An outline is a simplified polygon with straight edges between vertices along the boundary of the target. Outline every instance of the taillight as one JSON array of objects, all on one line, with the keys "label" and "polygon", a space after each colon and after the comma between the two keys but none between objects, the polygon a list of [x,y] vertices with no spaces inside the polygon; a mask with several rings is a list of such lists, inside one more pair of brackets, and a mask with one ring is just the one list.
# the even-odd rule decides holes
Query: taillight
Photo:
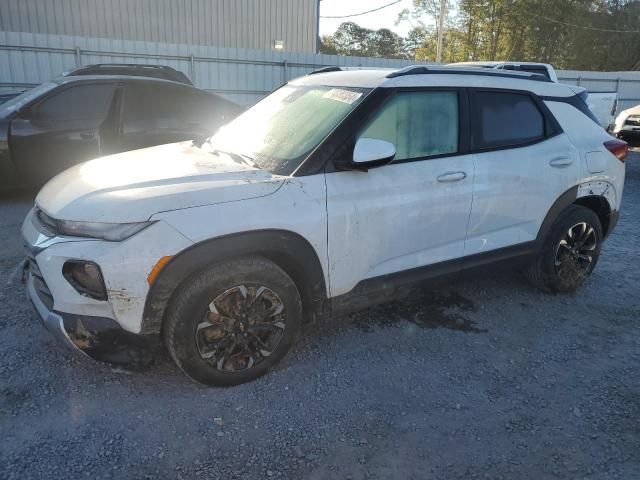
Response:
[{"label": "taillight", "polygon": [[627,143],[621,140],[615,139],[604,142],[604,147],[608,150],[622,162],[625,161],[628,153],[629,147]]}]

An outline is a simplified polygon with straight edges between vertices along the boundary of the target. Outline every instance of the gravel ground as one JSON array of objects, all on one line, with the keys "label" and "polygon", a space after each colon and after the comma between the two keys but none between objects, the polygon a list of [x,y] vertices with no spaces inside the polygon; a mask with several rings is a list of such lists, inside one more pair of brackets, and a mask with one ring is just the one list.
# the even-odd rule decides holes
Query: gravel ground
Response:
[{"label": "gravel ground", "polygon": [[418,291],[408,299],[335,320],[311,331],[273,372],[256,382],[228,389],[205,388],[189,381],[165,358],[143,372],[128,372],[69,355],[57,347],[37,318],[18,286],[3,286],[21,255],[19,223],[31,204],[30,198],[6,200],[0,205],[0,383],[0,479],[51,478],[308,478],[312,479],[417,478],[510,478],[625,479],[640,478],[640,197],[640,152],[627,160],[627,182],[621,221],[605,246],[601,261],[589,282],[574,296],[551,296],[538,293],[517,276],[496,276],[439,291]]}]

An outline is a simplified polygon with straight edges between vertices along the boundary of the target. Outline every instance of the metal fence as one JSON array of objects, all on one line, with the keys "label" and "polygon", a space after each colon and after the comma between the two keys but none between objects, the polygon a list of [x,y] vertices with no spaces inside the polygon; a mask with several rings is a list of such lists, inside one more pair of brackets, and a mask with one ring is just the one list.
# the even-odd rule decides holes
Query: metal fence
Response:
[{"label": "metal fence", "polygon": [[95,63],[132,63],[168,65],[187,74],[197,87],[223,95],[232,100],[242,104],[250,104],[289,80],[306,74],[315,69],[333,65],[346,66],[379,67],[400,68],[416,62],[398,60],[255,50],[134,41],[10,32],[0,31],[0,88],[21,88],[34,86],[77,66]]},{"label": "metal fence", "polygon": [[[197,87],[220,94],[241,104],[250,104],[289,80],[326,66],[336,66],[399,68],[416,63],[412,61],[359,57],[355,57],[228,48],[70,36],[9,32],[0,31],[0,88],[27,88],[38,84],[77,66],[94,63],[135,63],[168,65],[187,74]],[[558,71],[560,81],[582,86],[593,92],[614,91],[618,92],[620,110],[640,103],[640,72],[606,72]]]},{"label": "metal fence", "polygon": [[640,104],[640,72],[598,72],[576,71],[558,71],[559,80],[564,83],[577,85],[585,88],[590,92],[617,92],[618,96],[618,111],[621,111],[632,106]]}]

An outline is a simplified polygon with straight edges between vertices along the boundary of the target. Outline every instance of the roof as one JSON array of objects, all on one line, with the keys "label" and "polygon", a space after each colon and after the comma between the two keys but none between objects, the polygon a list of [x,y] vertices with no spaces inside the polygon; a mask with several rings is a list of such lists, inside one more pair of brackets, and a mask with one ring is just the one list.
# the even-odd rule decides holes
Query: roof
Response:
[{"label": "roof", "polygon": [[293,80],[290,84],[299,85],[322,85],[340,87],[350,87],[371,89],[379,87],[385,88],[404,87],[440,87],[444,86],[459,87],[498,88],[529,91],[543,96],[569,97],[576,94],[569,86],[551,82],[534,80],[535,75],[520,72],[508,71],[498,71],[493,75],[487,75],[487,71],[475,68],[447,67],[436,67],[429,73],[415,73],[402,75],[389,78],[390,70],[386,69],[329,72],[310,75]]}]

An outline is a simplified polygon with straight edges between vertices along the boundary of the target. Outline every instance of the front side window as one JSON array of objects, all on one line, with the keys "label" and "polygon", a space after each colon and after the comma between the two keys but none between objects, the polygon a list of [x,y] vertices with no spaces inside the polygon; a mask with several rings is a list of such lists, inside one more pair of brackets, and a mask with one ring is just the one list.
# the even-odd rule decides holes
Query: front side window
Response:
[{"label": "front side window", "polygon": [[35,110],[37,114],[38,118],[49,120],[66,121],[79,120],[103,120],[108,114],[114,92],[114,86],[110,84],[86,84],[84,85],[75,85],[54,94],[37,105]]},{"label": "front side window", "polygon": [[28,103],[36,99],[36,98],[49,92],[58,86],[56,83],[44,83],[25,91],[19,95],[8,100],[0,105],[0,116],[3,116],[19,109]]},{"label": "front side window", "polygon": [[473,121],[477,138],[475,138],[475,147],[482,148],[511,147],[526,144],[544,138],[544,117],[537,106],[529,95],[524,93],[500,92],[491,92],[481,91],[475,93],[473,97],[474,111]]},{"label": "front side window", "polygon": [[424,92],[400,92],[395,95],[383,105],[381,109],[360,134],[359,138],[369,138],[385,140],[395,145],[396,149],[395,161],[423,158],[436,155],[451,154],[457,152],[458,148],[459,123],[458,116],[458,93],[451,91],[426,91]]},{"label": "front side window", "polygon": [[208,142],[211,149],[229,152],[247,157],[259,168],[279,174],[290,174],[311,151],[320,144],[339,123],[362,101],[368,90],[343,87],[288,85],[279,89],[256,104],[227,125],[221,128]]}]

